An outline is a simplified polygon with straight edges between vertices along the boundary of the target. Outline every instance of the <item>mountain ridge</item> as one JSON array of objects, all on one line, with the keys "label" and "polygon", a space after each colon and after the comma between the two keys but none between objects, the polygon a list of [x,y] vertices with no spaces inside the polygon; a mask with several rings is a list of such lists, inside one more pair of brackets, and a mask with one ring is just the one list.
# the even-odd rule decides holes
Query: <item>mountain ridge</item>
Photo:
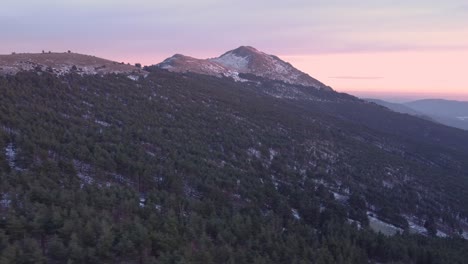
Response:
[{"label": "mountain ridge", "polygon": [[13,53],[9,55],[0,55],[0,74],[7,75],[15,74],[21,71],[35,71],[33,70],[47,71],[58,75],[62,75],[73,72],[83,75],[107,74],[118,73],[135,74],[135,78],[138,76],[144,76],[148,74],[147,72],[133,65],[118,62],[101,58],[95,56],[69,52],[45,52],[41,53]]},{"label": "mountain ridge", "polygon": [[449,126],[466,130],[468,130],[468,102],[464,101],[460,101],[443,99],[425,99],[407,102],[405,103],[390,103],[384,100],[372,99],[363,99],[388,108],[392,111],[416,116]]},{"label": "mountain ridge", "polygon": [[219,57],[204,59],[199,59],[179,54],[170,57],[155,66],[164,69],[175,72],[191,72],[216,76],[221,77],[230,77],[237,81],[244,81],[238,74],[250,74],[269,79],[297,85],[308,86],[324,90],[331,91],[332,89],[309,75],[295,68],[289,63],[282,60],[277,56],[264,53],[251,46],[241,46],[237,48],[226,52]]}]

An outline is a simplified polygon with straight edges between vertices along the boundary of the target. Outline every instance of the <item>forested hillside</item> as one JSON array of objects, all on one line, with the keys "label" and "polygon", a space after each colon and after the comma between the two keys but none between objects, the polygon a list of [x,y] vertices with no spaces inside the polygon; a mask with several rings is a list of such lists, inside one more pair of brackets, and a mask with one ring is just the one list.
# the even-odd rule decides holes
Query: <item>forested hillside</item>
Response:
[{"label": "forested hillside", "polygon": [[[173,73],[148,67],[149,76],[130,79],[126,75],[82,76],[72,73],[60,77],[46,72],[31,71],[0,77],[0,263],[466,263],[468,242],[462,238],[468,231],[468,132],[443,126],[418,118],[396,113],[345,94],[267,80],[249,75],[240,75],[246,82],[194,74]],[[400,231],[392,237],[379,234],[369,225],[373,220],[388,224]]]}]

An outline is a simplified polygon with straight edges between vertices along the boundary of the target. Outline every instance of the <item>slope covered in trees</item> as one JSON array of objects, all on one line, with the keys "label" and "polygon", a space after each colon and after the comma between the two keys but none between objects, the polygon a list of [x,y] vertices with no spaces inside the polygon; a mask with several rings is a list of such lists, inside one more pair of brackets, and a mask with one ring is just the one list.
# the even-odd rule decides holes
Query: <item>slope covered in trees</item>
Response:
[{"label": "slope covered in trees", "polygon": [[[252,82],[236,83],[231,80],[193,74],[182,74],[153,70],[147,78],[135,81],[121,75],[81,76],[74,74],[58,77],[48,73],[24,72],[0,78],[0,259],[0,263],[348,263],[463,263],[467,258],[466,241],[458,237],[466,227],[467,212],[468,163],[468,133],[409,116],[397,114],[347,95],[244,76]],[[368,212],[404,230],[391,238],[372,232],[368,226]],[[428,229],[443,231],[453,237],[448,239],[410,234],[409,219],[418,219],[427,223]]]}]

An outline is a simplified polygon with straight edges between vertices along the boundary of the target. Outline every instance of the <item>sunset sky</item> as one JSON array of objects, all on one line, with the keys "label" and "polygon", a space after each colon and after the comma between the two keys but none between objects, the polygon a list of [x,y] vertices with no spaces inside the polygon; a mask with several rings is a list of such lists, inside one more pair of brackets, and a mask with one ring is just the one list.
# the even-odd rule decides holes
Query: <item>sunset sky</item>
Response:
[{"label": "sunset sky", "polygon": [[45,1],[4,0],[0,12],[0,53],[6,54],[13,52],[38,52],[42,50],[63,51],[68,50],[131,63],[154,64],[176,53],[180,53],[201,58],[214,57],[241,45],[250,45],[269,54],[275,54],[337,90],[365,96],[382,97],[439,97],[468,100],[468,2],[464,0],[414,0],[410,1],[370,0],[308,0],[270,1],[174,0],[169,1],[141,0],[126,1],[118,0],[93,0]]}]

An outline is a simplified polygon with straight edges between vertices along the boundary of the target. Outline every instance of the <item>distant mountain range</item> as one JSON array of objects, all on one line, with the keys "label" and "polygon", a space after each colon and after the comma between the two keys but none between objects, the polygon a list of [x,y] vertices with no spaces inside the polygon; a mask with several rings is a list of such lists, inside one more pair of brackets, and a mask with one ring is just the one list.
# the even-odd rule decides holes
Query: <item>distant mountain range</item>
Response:
[{"label": "distant mountain range", "polygon": [[403,113],[412,115],[437,122],[445,125],[467,130],[468,130],[468,102],[463,101],[459,101],[439,99],[428,99],[413,101],[405,103],[391,103],[383,100],[375,99],[364,99],[366,100],[383,106],[395,112]]}]

